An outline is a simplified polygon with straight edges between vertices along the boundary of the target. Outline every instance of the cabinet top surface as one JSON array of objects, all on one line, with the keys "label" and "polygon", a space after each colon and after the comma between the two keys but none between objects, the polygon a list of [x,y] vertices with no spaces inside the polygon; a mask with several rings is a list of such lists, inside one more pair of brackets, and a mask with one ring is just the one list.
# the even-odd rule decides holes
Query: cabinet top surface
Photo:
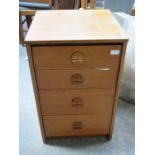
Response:
[{"label": "cabinet top surface", "polygon": [[116,42],[120,41],[124,41],[128,40],[122,29],[110,11],[102,9],[103,10],[61,10],[41,11],[37,11],[32,23],[26,36],[25,42],[26,40],[27,44],[28,42],[33,43],[41,43],[64,42],[83,42],[101,41],[105,42],[112,41]]}]

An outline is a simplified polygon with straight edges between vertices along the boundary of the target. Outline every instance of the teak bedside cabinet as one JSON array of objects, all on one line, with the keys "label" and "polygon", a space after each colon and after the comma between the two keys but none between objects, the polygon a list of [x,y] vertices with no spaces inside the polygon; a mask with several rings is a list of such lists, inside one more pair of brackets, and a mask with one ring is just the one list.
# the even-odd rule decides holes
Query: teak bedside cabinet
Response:
[{"label": "teak bedside cabinet", "polygon": [[120,26],[112,15],[112,13],[108,10],[59,10],[55,11],[37,11],[29,30],[25,40],[27,49],[35,96],[40,124],[43,140],[45,143],[47,138],[58,137],[84,136],[103,135],[111,138],[112,134],[119,90],[121,74],[123,67],[125,52],[128,40]]}]

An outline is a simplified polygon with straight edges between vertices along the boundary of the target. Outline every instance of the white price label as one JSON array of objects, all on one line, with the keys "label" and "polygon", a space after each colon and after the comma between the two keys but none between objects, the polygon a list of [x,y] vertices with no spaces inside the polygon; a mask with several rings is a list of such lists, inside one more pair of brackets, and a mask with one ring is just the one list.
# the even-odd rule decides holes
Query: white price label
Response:
[{"label": "white price label", "polygon": [[120,54],[120,50],[111,50],[111,55],[119,55]]}]

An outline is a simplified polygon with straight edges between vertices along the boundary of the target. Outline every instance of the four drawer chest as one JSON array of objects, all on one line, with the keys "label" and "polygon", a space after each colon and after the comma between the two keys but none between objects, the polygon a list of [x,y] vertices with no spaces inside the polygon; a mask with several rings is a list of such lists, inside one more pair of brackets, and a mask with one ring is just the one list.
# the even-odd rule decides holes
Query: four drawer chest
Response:
[{"label": "four drawer chest", "polygon": [[109,10],[60,10],[58,11],[37,11],[29,30],[25,40],[27,49],[31,74],[40,124],[41,131],[44,143],[49,138],[56,137],[89,136],[103,135],[111,138],[113,129],[115,116],[117,105],[117,100],[119,91],[121,75],[123,67],[126,47],[128,39],[119,25]]}]

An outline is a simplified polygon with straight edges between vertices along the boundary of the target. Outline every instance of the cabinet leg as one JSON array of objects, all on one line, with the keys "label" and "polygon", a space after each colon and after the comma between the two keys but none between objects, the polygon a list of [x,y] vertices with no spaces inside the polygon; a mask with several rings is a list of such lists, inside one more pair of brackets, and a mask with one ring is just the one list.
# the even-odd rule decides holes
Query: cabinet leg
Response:
[{"label": "cabinet leg", "polygon": [[111,140],[112,139],[112,135],[110,133],[107,137],[108,140]]},{"label": "cabinet leg", "polygon": [[48,139],[46,137],[42,137],[43,143],[46,144],[48,143]]}]

